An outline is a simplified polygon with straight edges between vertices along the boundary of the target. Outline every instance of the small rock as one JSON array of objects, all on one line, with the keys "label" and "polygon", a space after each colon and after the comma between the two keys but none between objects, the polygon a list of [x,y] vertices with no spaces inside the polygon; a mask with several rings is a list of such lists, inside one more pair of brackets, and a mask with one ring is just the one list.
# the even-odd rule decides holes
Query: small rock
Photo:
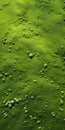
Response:
[{"label": "small rock", "polygon": [[54,118],[55,116],[55,112],[52,112],[51,114]]},{"label": "small rock", "polygon": [[62,94],[64,94],[64,91],[61,91]]},{"label": "small rock", "polygon": [[64,103],[63,99],[60,99],[60,105],[63,105]]},{"label": "small rock", "polygon": [[38,120],[37,123],[38,124],[41,122]]},{"label": "small rock", "polygon": [[43,128],[40,126],[39,125],[38,130],[41,130]]},{"label": "small rock", "polygon": [[63,45],[61,47],[63,50]]},{"label": "small rock", "polygon": [[34,56],[34,54],[33,53],[29,53],[29,57],[31,60]]},{"label": "small rock", "polygon": [[3,76],[2,81],[3,82],[5,82],[5,78]]},{"label": "small rock", "polygon": [[59,108],[59,111],[63,112],[63,108]]},{"label": "small rock", "polygon": [[9,108],[12,108],[12,104],[10,102],[8,105]]},{"label": "small rock", "polygon": [[38,81],[34,79],[33,82],[36,83]]},{"label": "small rock", "polygon": [[55,82],[51,81],[52,84]]},{"label": "small rock", "polygon": [[3,76],[3,74],[0,74],[0,78],[4,77]]},{"label": "small rock", "polygon": [[44,65],[44,68],[47,68],[48,64],[46,62]]},{"label": "small rock", "polygon": [[9,92],[12,92],[12,89],[8,89]]},{"label": "small rock", "polygon": [[31,99],[34,99],[33,95],[32,97],[31,95]]},{"label": "small rock", "polygon": [[25,113],[28,113],[28,110],[25,110]]},{"label": "small rock", "polygon": [[5,112],[4,114],[4,118],[7,118],[8,116],[9,115]]},{"label": "small rock", "polygon": [[26,108],[28,107],[24,107],[24,110],[28,109]]},{"label": "small rock", "polygon": [[65,57],[63,57],[64,62],[65,61]]}]

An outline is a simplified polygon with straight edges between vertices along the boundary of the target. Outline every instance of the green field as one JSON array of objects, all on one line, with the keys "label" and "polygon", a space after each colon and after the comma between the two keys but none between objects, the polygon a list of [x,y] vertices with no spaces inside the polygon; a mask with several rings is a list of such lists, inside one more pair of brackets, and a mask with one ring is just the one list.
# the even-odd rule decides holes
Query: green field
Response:
[{"label": "green field", "polygon": [[0,0],[0,130],[65,130],[65,0],[11,0]]}]

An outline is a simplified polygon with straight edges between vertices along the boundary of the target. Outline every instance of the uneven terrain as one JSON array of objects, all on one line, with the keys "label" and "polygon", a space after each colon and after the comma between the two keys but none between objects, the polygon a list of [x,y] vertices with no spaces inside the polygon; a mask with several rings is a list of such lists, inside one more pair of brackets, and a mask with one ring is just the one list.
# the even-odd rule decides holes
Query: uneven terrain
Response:
[{"label": "uneven terrain", "polygon": [[11,0],[0,0],[0,130],[65,130],[65,0]]}]

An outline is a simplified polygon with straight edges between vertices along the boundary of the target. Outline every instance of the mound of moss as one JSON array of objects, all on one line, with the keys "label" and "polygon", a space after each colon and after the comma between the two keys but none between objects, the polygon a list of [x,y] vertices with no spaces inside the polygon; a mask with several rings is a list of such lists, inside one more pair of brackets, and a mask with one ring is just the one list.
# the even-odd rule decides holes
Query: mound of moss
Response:
[{"label": "mound of moss", "polygon": [[14,0],[16,1],[8,0],[0,0],[0,129],[3,130],[65,130],[65,1],[63,0],[30,0],[32,1],[26,0]]}]

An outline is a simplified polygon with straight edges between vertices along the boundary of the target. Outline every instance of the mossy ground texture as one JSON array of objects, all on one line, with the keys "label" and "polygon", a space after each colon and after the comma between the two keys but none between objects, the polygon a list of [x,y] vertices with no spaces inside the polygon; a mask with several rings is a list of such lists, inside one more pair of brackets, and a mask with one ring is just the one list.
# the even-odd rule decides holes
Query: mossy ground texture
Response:
[{"label": "mossy ground texture", "polygon": [[65,130],[65,0],[13,0],[15,1],[9,0],[0,0],[0,130]]}]

